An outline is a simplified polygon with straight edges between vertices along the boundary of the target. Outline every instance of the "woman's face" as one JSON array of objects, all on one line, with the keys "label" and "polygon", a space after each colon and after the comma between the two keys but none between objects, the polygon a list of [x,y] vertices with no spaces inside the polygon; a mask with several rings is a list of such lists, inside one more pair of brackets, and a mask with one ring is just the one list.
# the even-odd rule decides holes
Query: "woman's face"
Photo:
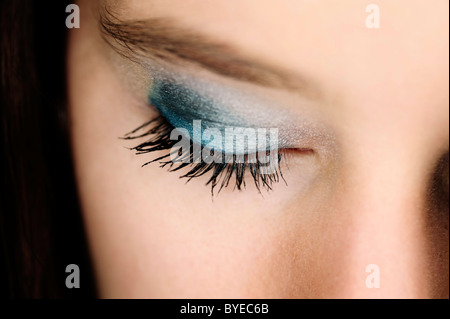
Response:
[{"label": "woman's face", "polygon": [[[71,29],[67,54],[72,143],[77,181],[91,252],[102,297],[213,298],[309,298],[448,297],[448,208],[443,207],[449,195],[437,196],[449,176],[436,168],[449,149],[448,37],[449,5],[447,0],[399,1],[377,0],[380,27],[370,28],[377,12],[364,1],[254,0],[222,1],[184,0],[80,1],[81,29]],[[205,186],[213,172],[191,179],[179,178],[195,164],[171,173],[157,163],[140,166],[171,151],[165,150],[137,155],[130,149],[148,140],[152,135],[130,140],[118,139],[159,114],[174,124],[201,120],[209,127],[278,128],[283,180],[272,183],[272,190],[256,189],[253,175],[245,173],[246,188],[238,191],[234,175],[218,195],[221,180],[211,196],[211,185]],[[256,180],[262,185],[261,175]]]}]

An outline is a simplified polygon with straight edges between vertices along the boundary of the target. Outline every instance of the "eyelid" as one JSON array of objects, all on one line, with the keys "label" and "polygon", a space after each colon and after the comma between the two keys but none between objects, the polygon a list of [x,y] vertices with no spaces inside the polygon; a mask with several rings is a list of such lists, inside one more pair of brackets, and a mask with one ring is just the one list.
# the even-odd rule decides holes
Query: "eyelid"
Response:
[{"label": "eyelid", "polygon": [[188,88],[168,82],[156,81],[155,82],[149,96],[150,103],[157,108],[160,113],[167,121],[181,132],[188,132],[183,134],[192,139],[194,143],[204,146],[208,146],[225,153],[237,152],[242,155],[248,153],[250,149],[254,152],[259,151],[265,151],[279,148],[278,141],[278,128],[255,128],[246,126],[245,120],[230,112],[227,112],[227,107],[217,106],[214,100],[207,98]]},{"label": "eyelid", "polygon": [[[281,99],[262,98],[256,93],[244,91],[211,81],[207,82],[194,76],[190,77],[175,77],[178,75],[155,74],[153,78],[153,82],[148,96],[149,104],[154,106],[174,127],[180,127],[190,130],[193,120],[202,120],[203,128],[216,128],[223,129],[229,127],[278,129],[278,148],[283,149],[313,149],[323,147],[328,149],[331,144],[331,136],[316,122],[291,111],[279,104],[285,102]],[[294,100],[293,103],[301,103],[302,101]]]},{"label": "eyelid", "polygon": [[237,126],[246,126],[244,119],[229,111],[227,107],[218,102],[199,93],[185,86],[162,81],[155,81],[152,89],[149,95],[149,102],[157,108],[160,112],[170,123],[176,127],[178,125],[183,126],[184,122],[192,123],[192,121],[201,119],[205,122],[214,124],[214,127]]},{"label": "eyelid", "polygon": [[[213,148],[232,160],[218,163],[210,163],[206,161],[194,162],[190,161],[177,164],[170,160],[171,154],[179,154],[175,147],[178,141],[169,137],[179,123],[181,127],[188,127],[190,120],[197,116],[200,111],[206,113],[213,126],[228,124],[247,124],[238,126],[254,127],[259,123],[270,123],[265,127],[273,127],[271,121],[274,113],[263,114],[263,118],[268,122],[261,121],[258,113],[247,117],[242,116],[248,109],[239,110],[235,107],[246,107],[245,99],[239,99],[240,95],[217,83],[204,83],[195,78],[191,78],[189,84],[169,77],[161,78],[153,74],[149,92],[147,96],[148,104],[152,105],[161,114],[158,118],[141,126],[123,137],[130,140],[144,138],[140,144],[132,148],[139,155],[148,154],[157,151],[167,151],[156,155],[158,157],[146,162],[143,166],[157,161],[161,167],[168,167],[170,171],[177,171],[187,167],[188,172],[180,176],[190,179],[211,173],[209,180],[205,181],[207,185],[211,185],[211,194],[216,186],[220,189],[227,186],[232,177],[236,180],[235,188],[239,190],[245,188],[244,175],[250,173],[259,192],[261,188],[272,189],[272,184],[284,179],[280,167],[281,159],[290,152],[289,148],[298,148],[304,154],[315,154],[314,150],[304,143],[296,147],[288,146],[296,142],[296,137],[300,136],[305,141],[305,131],[300,131],[301,136],[295,127],[282,128],[286,134],[279,139],[282,145],[277,150],[275,157],[269,154],[276,161],[269,161],[274,164],[269,165],[271,173],[261,173],[264,163],[249,161],[251,153],[238,153],[228,153],[222,149]],[[267,103],[246,93],[254,101],[262,101],[259,105],[254,103],[253,107],[260,112],[270,108]],[[307,167],[315,167],[315,156],[294,156],[304,158],[312,158],[312,163]],[[278,118],[276,123],[284,123],[285,115],[276,114]],[[191,139],[189,149],[193,149],[196,140]],[[185,96],[182,104],[177,103],[180,99],[180,94]],[[209,149],[200,143],[202,150]],[[257,159],[260,150],[255,151]],[[191,114],[182,118],[183,113]],[[244,162],[237,161],[243,157]],[[268,155],[265,151],[261,156]],[[192,157],[183,157],[187,159],[192,159]],[[203,103],[194,103],[199,100]],[[193,151],[189,154],[198,154]],[[223,94],[224,90],[229,92]],[[167,121],[171,117],[171,122]]]}]

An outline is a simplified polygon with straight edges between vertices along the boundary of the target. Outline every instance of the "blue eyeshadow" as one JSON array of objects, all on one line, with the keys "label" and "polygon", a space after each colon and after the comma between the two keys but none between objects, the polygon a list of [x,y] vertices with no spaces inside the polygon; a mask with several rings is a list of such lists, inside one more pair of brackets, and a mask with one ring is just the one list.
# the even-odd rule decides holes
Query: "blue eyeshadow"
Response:
[{"label": "blue eyeshadow", "polygon": [[149,102],[158,109],[158,111],[175,127],[183,127],[187,129],[191,125],[193,120],[201,120],[205,122],[204,127],[214,127],[218,128],[228,126],[236,126],[243,125],[243,119],[228,113],[226,107],[211,99],[206,97],[195,91],[185,86],[165,81],[155,81],[149,96]]},{"label": "blue eyeshadow", "polygon": [[[237,148],[247,153],[243,148],[258,147],[258,141],[251,142],[247,141],[250,145],[244,142],[232,141],[226,142],[226,129],[230,128],[234,129],[251,128],[247,121],[235,111],[233,111],[221,101],[215,100],[188,87],[180,84],[169,81],[155,80],[149,95],[149,101],[174,128],[183,128],[190,134],[189,138],[198,145],[213,147],[225,152],[235,149],[233,152],[242,153]],[[214,137],[203,134],[208,129],[213,129],[221,133],[221,140],[215,140]],[[267,144],[261,144],[260,146],[267,150],[271,147]],[[193,122],[201,119],[201,127],[197,122],[195,126]]]},{"label": "blue eyeshadow", "polygon": [[[149,97],[150,104],[156,107],[161,114],[170,124],[176,128],[185,128],[193,139],[194,134],[193,120],[201,120],[201,127],[202,131],[211,128],[218,129],[223,134],[226,127],[234,127],[243,125],[243,120],[227,111],[226,107],[220,105],[216,102],[185,86],[166,81],[155,80],[153,84]],[[210,140],[202,140],[201,145],[207,144]]]}]

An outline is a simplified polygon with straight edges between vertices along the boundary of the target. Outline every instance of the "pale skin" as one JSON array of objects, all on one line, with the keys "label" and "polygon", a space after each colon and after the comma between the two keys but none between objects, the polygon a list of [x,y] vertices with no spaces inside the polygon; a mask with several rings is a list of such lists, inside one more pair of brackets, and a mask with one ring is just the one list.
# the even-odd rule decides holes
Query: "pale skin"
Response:
[{"label": "pale skin", "polygon": [[[337,1],[251,1],[166,0],[162,1],[113,1],[122,19],[172,18],[177,23],[222,42],[249,57],[311,78],[320,85],[323,97],[303,113],[327,127],[335,142],[325,157],[293,154],[290,169],[285,175],[288,185],[277,183],[273,190],[259,195],[253,187],[243,191],[225,189],[212,201],[205,177],[186,183],[179,175],[153,165],[140,168],[145,159],[124,148],[132,146],[118,138],[151,118],[153,113],[122,80],[107,53],[110,49],[101,38],[98,23],[99,1],[78,1],[81,13],[81,28],[70,30],[67,64],[72,141],[76,175],[84,220],[101,297],[184,298],[448,298],[448,216],[430,204],[428,189],[437,161],[448,151],[449,140],[448,45],[448,1],[399,1],[377,0],[381,16],[380,29],[368,29],[365,24],[367,3],[359,0]],[[366,287],[366,267],[374,263],[380,268],[380,288]],[[293,104],[290,111],[299,112]]]}]

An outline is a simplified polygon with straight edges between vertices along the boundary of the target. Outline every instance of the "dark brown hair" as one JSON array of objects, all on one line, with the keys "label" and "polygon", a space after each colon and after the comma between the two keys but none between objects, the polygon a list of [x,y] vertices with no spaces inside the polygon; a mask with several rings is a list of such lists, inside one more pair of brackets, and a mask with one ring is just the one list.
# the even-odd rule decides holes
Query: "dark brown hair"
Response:
[{"label": "dark brown hair", "polygon": [[[66,114],[65,57],[66,27],[65,22],[67,1],[0,0],[0,119],[1,123],[0,148],[1,185],[0,200],[0,290],[2,295],[9,298],[54,298],[95,297],[95,292],[78,203],[71,161]],[[80,289],[68,289],[65,285],[66,276],[65,269],[68,264],[77,264],[80,269]]]}]

